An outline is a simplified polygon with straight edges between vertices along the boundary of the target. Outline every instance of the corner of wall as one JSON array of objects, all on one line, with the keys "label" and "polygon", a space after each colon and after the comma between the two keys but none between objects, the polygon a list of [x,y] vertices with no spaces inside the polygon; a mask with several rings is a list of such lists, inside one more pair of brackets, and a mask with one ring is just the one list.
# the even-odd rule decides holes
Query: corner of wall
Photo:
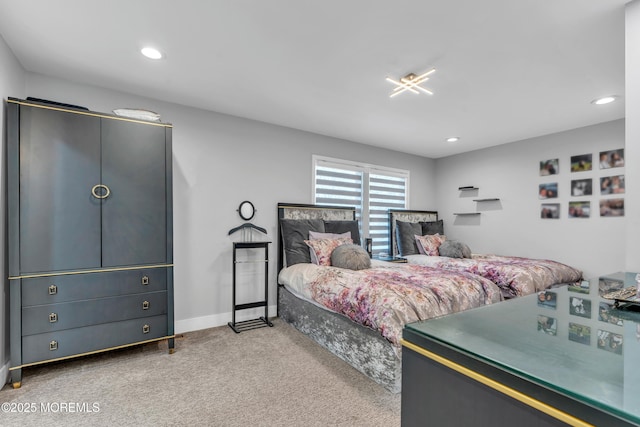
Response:
[{"label": "corner of wall", "polygon": [[[25,71],[3,38],[0,35],[0,94],[4,102],[9,96],[18,97],[24,97],[26,90],[26,82]],[[9,309],[8,294],[8,285],[5,279],[0,294],[0,365],[4,365],[0,369],[0,377],[5,378],[8,374],[9,359],[10,355],[9,348],[9,330],[8,313]],[[2,110],[2,120],[0,120],[0,133],[2,137],[2,150],[0,150],[0,190],[2,194],[2,200],[5,200],[5,188],[4,171],[6,139],[5,125],[6,119],[6,106],[3,101]],[[7,278],[6,269],[5,236],[6,236],[4,225],[0,230],[0,277]],[[0,209],[0,224],[4,224],[4,209]]]}]

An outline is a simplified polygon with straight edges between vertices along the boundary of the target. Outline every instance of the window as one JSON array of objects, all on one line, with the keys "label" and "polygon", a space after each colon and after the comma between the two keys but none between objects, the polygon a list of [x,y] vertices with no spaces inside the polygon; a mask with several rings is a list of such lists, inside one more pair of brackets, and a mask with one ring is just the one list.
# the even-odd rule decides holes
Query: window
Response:
[{"label": "window", "polygon": [[351,207],[356,207],[356,218],[360,221],[361,236],[372,238],[374,255],[384,252],[389,252],[388,209],[407,209],[409,175],[408,171],[394,169],[316,156],[313,156],[314,170],[314,203],[318,204]]}]

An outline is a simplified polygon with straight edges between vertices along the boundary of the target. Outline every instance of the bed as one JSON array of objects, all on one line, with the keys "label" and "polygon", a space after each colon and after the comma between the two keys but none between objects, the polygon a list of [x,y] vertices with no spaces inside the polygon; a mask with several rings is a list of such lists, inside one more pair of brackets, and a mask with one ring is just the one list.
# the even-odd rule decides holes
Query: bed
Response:
[{"label": "bed", "polygon": [[[390,254],[405,258],[409,264],[421,265],[448,270],[477,274],[490,280],[500,287],[503,297],[507,299],[542,291],[552,287],[579,282],[582,280],[582,272],[578,269],[552,260],[498,255],[468,253],[463,255],[464,250],[454,254],[456,257],[441,256],[437,253],[425,254],[419,253],[421,248],[416,243],[413,233],[445,235],[442,221],[435,211],[389,210],[389,230]],[[465,245],[460,242],[449,242],[453,247],[456,243],[463,249]]]},{"label": "bed", "polygon": [[312,230],[342,235],[348,229],[355,244],[361,243],[354,208],[282,203],[278,205],[278,316],[375,381],[394,393],[401,390],[401,354],[400,339],[404,324],[502,301],[500,289],[491,281],[470,273],[449,271],[420,266],[369,260],[371,267],[360,270],[310,263],[310,249],[304,242]]}]

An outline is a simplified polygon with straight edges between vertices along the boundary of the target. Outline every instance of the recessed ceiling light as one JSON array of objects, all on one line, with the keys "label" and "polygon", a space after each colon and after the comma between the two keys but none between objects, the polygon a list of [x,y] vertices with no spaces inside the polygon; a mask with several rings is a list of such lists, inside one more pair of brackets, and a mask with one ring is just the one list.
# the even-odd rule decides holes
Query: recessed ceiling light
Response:
[{"label": "recessed ceiling light", "polygon": [[596,99],[592,101],[592,104],[598,105],[602,105],[610,103],[615,101],[618,97],[614,95],[610,95],[612,96],[607,96]]},{"label": "recessed ceiling light", "polygon": [[450,137],[446,139],[446,142],[452,143],[455,142],[457,142],[461,139],[458,137]]},{"label": "recessed ceiling light", "polygon": [[162,53],[158,50],[154,48],[150,47],[145,47],[141,49],[141,53],[146,57],[152,59],[160,59],[163,57]]}]

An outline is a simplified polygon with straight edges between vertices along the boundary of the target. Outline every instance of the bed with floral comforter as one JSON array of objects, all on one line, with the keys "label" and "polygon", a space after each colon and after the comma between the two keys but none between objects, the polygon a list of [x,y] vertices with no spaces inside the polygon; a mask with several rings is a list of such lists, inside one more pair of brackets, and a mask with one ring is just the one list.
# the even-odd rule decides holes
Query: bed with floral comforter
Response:
[{"label": "bed with floral comforter", "polygon": [[473,254],[471,258],[454,258],[439,256],[415,255],[409,255],[405,257],[410,264],[426,266],[452,271],[471,273],[487,278],[499,286],[505,298],[522,296],[547,289],[552,286],[579,282],[582,278],[582,272],[570,266],[551,260],[506,256]]},{"label": "bed with floral comforter", "polygon": [[357,271],[311,264],[297,264],[283,269],[279,275],[279,282],[298,294],[324,308],[342,314],[359,324],[378,331],[390,342],[399,349],[404,324],[427,319],[486,305],[503,300],[499,289],[493,282],[478,275],[406,264],[380,263],[371,268]]}]

